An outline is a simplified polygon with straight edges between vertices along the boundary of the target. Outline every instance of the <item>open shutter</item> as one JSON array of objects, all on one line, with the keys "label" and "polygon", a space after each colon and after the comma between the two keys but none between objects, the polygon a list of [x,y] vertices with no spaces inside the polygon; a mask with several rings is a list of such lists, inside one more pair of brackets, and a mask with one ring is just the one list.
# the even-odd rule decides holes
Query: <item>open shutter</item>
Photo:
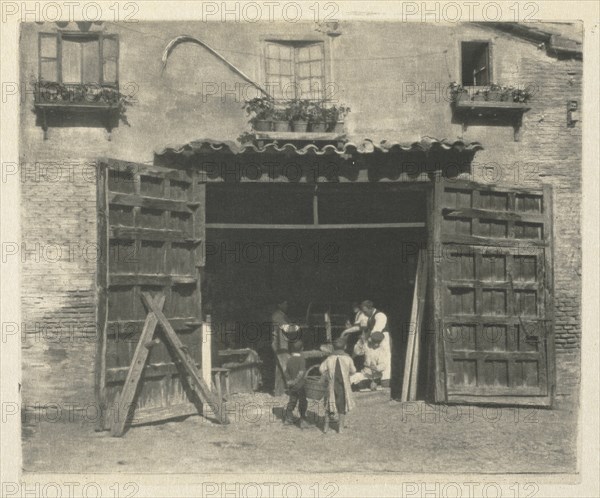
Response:
[{"label": "open shutter", "polygon": [[[202,354],[200,268],[204,265],[205,199],[205,185],[198,183],[197,174],[191,171],[110,160],[100,162],[98,180],[98,243],[99,247],[98,274],[98,323],[99,339],[96,362],[96,395],[105,415],[98,425],[101,430],[109,427],[114,410],[127,410],[117,403],[149,310],[143,304],[142,293],[165,295],[163,312],[196,365],[200,365]],[[153,336],[159,341],[152,346],[140,382],[132,423],[143,423],[196,413],[198,408],[189,399],[195,395],[165,342],[163,332],[159,326]]]},{"label": "open shutter", "polygon": [[552,278],[552,222],[550,189],[507,188],[481,185],[472,182],[440,180],[435,184],[432,220],[434,247],[434,313],[436,324],[436,401],[454,403],[480,403],[547,406],[551,404],[554,379]]},{"label": "open shutter", "polygon": [[59,81],[58,72],[58,37],[56,33],[40,33],[38,43],[39,41],[39,61],[38,76],[40,81],[53,82]]},{"label": "open shutter", "polygon": [[110,35],[104,34],[101,38],[102,46],[101,50],[102,52],[101,56],[102,72],[102,82],[105,84],[116,85],[118,82],[118,66],[119,50],[118,35]]}]

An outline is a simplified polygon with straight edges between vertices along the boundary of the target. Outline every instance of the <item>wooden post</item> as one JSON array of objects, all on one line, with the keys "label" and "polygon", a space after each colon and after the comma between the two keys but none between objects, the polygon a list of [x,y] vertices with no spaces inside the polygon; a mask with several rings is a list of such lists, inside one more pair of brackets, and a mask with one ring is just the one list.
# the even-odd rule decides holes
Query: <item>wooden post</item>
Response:
[{"label": "wooden post", "polygon": [[206,320],[202,324],[201,362],[201,368],[203,380],[205,381],[208,386],[212,386],[212,380],[211,376],[212,368],[212,338],[211,315],[207,315]]},{"label": "wooden post", "polygon": [[97,419],[95,431],[104,431],[107,420],[106,391],[106,360],[107,338],[108,302],[108,286],[109,282],[108,271],[109,235],[108,190],[107,182],[108,174],[106,163],[97,162],[97,243],[100,250],[97,260],[96,300],[97,336],[95,355],[95,399],[100,415]]},{"label": "wooden post", "polygon": [[332,343],[332,334],[331,319],[329,311],[326,311],[324,315],[325,326],[326,330],[326,340],[328,343]]},{"label": "wooden post", "polygon": [[315,186],[314,192],[313,195],[313,223],[315,226],[319,225],[318,206],[318,196],[317,192],[318,186]]}]

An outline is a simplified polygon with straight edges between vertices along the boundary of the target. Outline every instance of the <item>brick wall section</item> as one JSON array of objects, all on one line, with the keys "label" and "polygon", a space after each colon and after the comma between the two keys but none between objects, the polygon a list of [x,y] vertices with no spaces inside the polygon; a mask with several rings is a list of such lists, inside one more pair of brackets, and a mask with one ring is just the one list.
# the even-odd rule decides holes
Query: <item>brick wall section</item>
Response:
[{"label": "brick wall section", "polygon": [[56,166],[51,162],[23,164],[22,189],[22,271],[23,361],[24,402],[27,406],[69,403],[82,406],[93,401],[93,366],[95,347],[96,195],[95,176],[91,175],[89,167],[77,162],[67,164],[63,161]]},{"label": "brick wall section", "polygon": [[581,189],[582,173],[581,169],[582,153],[581,122],[570,128],[566,126],[566,99],[576,99],[582,107],[582,68],[580,63],[548,59],[541,64],[527,64],[533,78],[541,82],[538,100],[542,100],[544,106],[528,117],[528,121],[539,121],[543,112],[545,125],[536,131],[536,140],[531,145],[527,159],[532,164],[539,165],[540,177],[543,182],[552,184],[554,192],[554,258],[555,344],[557,356],[557,394],[568,394],[579,386],[580,374],[579,355],[581,343]]},{"label": "brick wall section", "polygon": [[532,81],[540,81],[540,94],[534,101],[542,103],[533,109],[527,117],[527,123],[538,123],[535,127],[535,134],[526,150],[525,160],[538,168],[541,181],[553,185],[554,195],[554,262],[555,336],[557,359],[558,393],[563,392],[579,381],[579,366],[568,358],[560,358],[564,354],[574,353],[578,356],[581,343],[581,192],[582,171],[581,122],[571,128],[566,126],[566,100],[575,99],[582,105],[581,95],[582,68],[580,63],[547,59],[541,62],[527,61],[525,72],[531,73]]}]

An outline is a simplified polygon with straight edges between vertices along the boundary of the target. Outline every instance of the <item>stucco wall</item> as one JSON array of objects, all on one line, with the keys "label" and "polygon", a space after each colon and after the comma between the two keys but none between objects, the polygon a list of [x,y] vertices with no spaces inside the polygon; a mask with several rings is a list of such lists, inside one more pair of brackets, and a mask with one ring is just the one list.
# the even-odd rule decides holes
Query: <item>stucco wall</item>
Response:
[{"label": "stucco wall", "polygon": [[[324,36],[310,24],[152,23],[142,22],[130,25],[105,23],[101,28],[120,35],[120,81],[122,90],[133,95],[138,102],[127,110],[128,126],[122,124],[113,131],[110,142],[103,128],[51,128],[44,142],[41,128],[36,125],[31,91],[22,92],[21,127],[23,242],[29,250],[23,254],[22,290],[24,326],[23,389],[25,402],[46,404],[69,401],[81,406],[93,401],[94,301],[96,220],[95,183],[89,163],[100,155],[140,162],[152,162],[154,149],[202,138],[234,139],[248,129],[241,101],[256,94],[245,83],[199,46],[183,45],[174,50],[165,73],[161,73],[161,53],[170,39],[184,33],[201,38],[255,80],[262,81],[261,36]],[[581,99],[582,62],[555,59],[532,43],[477,25],[444,26],[421,24],[367,23],[343,23],[331,46],[333,78],[338,99],[353,108],[346,122],[350,140],[372,139],[411,142],[424,136],[482,142],[486,150],[477,153],[473,166],[474,180],[539,185],[540,181],[554,185],[554,259],[558,393],[572,392],[579,380],[580,294],[581,125],[566,127],[566,100]],[[525,113],[521,141],[516,143],[510,126],[471,126],[463,133],[460,123],[453,122],[445,89],[450,81],[459,79],[459,41],[476,39],[492,41],[494,81],[504,84],[537,85],[530,112]],[[55,24],[23,24],[21,36],[21,82],[24,89],[31,90],[30,80],[37,75],[37,32],[56,30]],[[36,326],[48,334],[32,333]],[[62,247],[58,261],[56,245]]]}]

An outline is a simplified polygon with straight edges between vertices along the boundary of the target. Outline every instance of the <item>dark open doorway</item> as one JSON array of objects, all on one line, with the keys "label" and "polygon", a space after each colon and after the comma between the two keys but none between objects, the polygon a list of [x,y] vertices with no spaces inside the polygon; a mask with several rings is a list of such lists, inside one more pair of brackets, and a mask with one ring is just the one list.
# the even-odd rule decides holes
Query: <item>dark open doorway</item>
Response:
[{"label": "dark open doorway", "polygon": [[[388,317],[392,346],[391,397],[399,397],[407,341],[418,251],[425,242],[425,190],[417,188],[402,188],[397,185],[343,184],[314,186],[291,184],[212,184],[207,186],[206,268],[204,273],[203,300],[204,312],[212,316],[214,349],[235,348],[253,348],[265,363],[263,374],[264,387],[268,390],[272,382],[270,316],[278,300],[287,299],[290,305],[289,317],[306,325],[308,309],[321,310],[326,306],[351,319],[353,302],[371,299]],[[305,349],[317,349],[324,341],[323,330],[312,329],[304,337]],[[342,330],[334,328],[333,337]]]}]

